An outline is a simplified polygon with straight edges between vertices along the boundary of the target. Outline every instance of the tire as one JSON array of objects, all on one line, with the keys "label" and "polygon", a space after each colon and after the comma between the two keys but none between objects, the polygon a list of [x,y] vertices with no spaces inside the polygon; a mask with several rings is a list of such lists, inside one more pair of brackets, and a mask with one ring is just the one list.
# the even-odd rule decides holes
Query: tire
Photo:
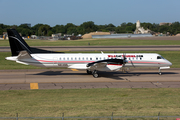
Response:
[{"label": "tire", "polygon": [[94,78],[98,78],[99,76],[96,70],[94,72],[93,70],[93,74],[92,72]]},{"label": "tire", "polygon": [[94,73],[93,76],[94,78],[98,78],[99,75],[96,73]]}]

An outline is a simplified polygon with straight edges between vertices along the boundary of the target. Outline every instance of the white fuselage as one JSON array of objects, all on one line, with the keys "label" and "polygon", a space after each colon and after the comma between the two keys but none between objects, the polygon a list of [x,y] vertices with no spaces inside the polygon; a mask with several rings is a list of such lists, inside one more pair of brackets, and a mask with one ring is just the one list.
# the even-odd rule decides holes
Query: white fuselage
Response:
[{"label": "white fuselage", "polygon": [[[129,53],[124,56],[123,55],[122,53],[101,53],[103,54],[96,53],[98,54],[92,53],[85,53],[87,54],[81,53],[73,53],[67,54],[57,53],[53,53],[49,54],[46,53],[42,54],[31,54],[32,58],[31,59],[27,58],[29,59],[16,60],[16,58],[11,59],[19,63],[36,66],[43,67],[65,67],[77,69],[89,69],[91,68],[87,67],[87,64],[90,63],[97,61],[108,59],[124,59],[125,56],[127,61],[129,61],[124,65],[127,67],[156,67],[163,68],[168,67],[172,65],[172,63],[162,57],[161,56],[161,55],[154,53]],[[105,66],[96,68],[96,70],[102,71],[106,71],[117,70],[121,69],[122,65],[123,64],[116,64],[110,63]],[[12,57],[7,57],[6,59],[10,60],[10,58]]]}]

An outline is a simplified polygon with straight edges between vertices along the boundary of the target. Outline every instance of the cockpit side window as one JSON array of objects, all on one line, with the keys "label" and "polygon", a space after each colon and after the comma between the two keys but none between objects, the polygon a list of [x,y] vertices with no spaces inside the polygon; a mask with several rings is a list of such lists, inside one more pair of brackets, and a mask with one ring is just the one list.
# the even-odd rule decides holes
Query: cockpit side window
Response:
[{"label": "cockpit side window", "polygon": [[157,56],[157,59],[161,59],[161,57],[159,56]]},{"label": "cockpit side window", "polygon": [[157,56],[157,59],[165,59],[161,56]]}]

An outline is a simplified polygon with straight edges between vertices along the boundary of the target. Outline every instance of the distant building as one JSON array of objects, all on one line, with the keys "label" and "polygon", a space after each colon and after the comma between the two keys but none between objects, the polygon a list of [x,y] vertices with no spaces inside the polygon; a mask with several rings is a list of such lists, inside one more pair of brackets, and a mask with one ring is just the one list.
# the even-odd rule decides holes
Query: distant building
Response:
[{"label": "distant building", "polygon": [[136,29],[134,33],[137,34],[144,34],[151,33],[151,30],[147,29],[146,31],[143,27],[141,27],[139,19],[136,23]]},{"label": "distant building", "polygon": [[25,23],[20,25],[28,25],[26,26],[31,27],[31,24],[29,23]]},{"label": "distant building", "polygon": [[56,33],[58,34],[52,34],[52,36],[53,40],[57,40],[61,38],[61,33]]},{"label": "distant building", "polygon": [[37,39],[37,36],[35,35],[31,35],[32,40],[33,39]]},{"label": "distant building", "polygon": [[173,23],[167,23],[163,22],[158,25],[160,26],[165,25],[169,25],[169,26]]}]

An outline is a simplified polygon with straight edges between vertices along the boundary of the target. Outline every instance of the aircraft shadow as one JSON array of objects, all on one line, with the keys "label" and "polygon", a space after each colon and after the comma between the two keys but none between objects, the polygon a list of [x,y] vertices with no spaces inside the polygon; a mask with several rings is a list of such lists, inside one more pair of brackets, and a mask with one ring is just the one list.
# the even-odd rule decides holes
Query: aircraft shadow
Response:
[{"label": "aircraft shadow", "polygon": [[44,75],[51,76],[55,76],[60,75],[58,76],[65,75],[88,75],[85,73],[61,73],[64,71],[46,71],[44,72],[39,73],[35,74],[32,75]]},{"label": "aircraft shadow", "polygon": [[[66,75],[70,76],[77,75],[92,76],[93,79],[93,76],[86,73],[86,71],[82,71],[81,73],[74,73],[76,72],[72,73],[73,72],[69,73],[61,73],[64,71],[47,71],[39,73],[35,74],[32,75],[38,75],[53,76],[59,76]],[[119,76],[122,76],[120,75],[117,74],[119,74],[121,73],[117,72],[104,72],[100,71],[98,72],[99,74],[99,78],[109,78],[119,80],[125,80]],[[115,74],[116,74],[118,75],[114,75]]]},{"label": "aircraft shadow", "polygon": [[[158,76],[158,72],[129,72],[125,73],[118,71],[112,72],[98,71],[99,75],[99,78],[106,78],[113,79],[118,81],[118,80],[122,81],[123,80],[128,80],[125,78],[124,77],[142,76],[140,75],[154,75]],[[75,75],[92,76],[93,79],[93,76],[91,75],[89,75],[85,72],[87,71],[81,71],[81,73],[74,72],[73,74],[73,72],[67,73],[63,73],[63,71],[44,71],[46,72],[42,72],[35,74],[32,75],[38,75],[53,76],[59,76],[66,75],[71,76]],[[162,76],[165,75],[170,75],[177,74],[179,73],[173,72],[162,72]],[[97,77],[96,79],[98,79]]]},{"label": "aircraft shadow", "polygon": [[[158,76],[159,75],[158,72],[129,72],[125,73],[121,72],[116,71],[118,72],[99,72],[99,76],[102,77],[114,79],[119,80],[119,79],[120,78],[120,80],[124,80],[125,79],[121,78],[120,77],[131,77],[135,76],[148,75],[157,75]],[[172,72],[162,72],[162,75],[160,76],[167,75],[179,74],[180,73]]]}]

